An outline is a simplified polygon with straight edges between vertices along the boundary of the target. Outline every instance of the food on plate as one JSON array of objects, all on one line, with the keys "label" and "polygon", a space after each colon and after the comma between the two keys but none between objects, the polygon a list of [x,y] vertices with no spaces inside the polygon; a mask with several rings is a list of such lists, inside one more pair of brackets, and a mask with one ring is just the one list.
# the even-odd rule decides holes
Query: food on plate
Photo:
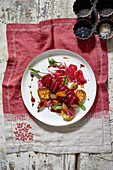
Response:
[{"label": "food on plate", "polygon": [[42,101],[41,99],[38,105],[38,109],[42,109],[40,108],[44,107],[47,102],[47,100],[46,99],[42,99]]},{"label": "food on plate", "polygon": [[79,89],[75,91],[75,95],[79,97],[79,101],[81,102],[85,99],[86,95],[86,92],[80,89]]},{"label": "food on plate", "polygon": [[60,91],[56,92],[56,94],[57,96],[66,97],[66,92],[64,91]]},{"label": "food on plate", "polygon": [[57,95],[52,93],[50,95],[51,100],[52,99],[56,99],[57,97]]},{"label": "food on plate", "polygon": [[68,108],[66,104],[64,103],[63,102],[62,107],[63,111],[66,112],[67,112]]},{"label": "food on plate", "polygon": [[78,83],[76,82],[72,84],[70,88],[72,90],[76,90],[78,86]]},{"label": "food on plate", "polygon": [[42,88],[38,88],[37,92],[38,91],[39,98],[42,99],[49,99],[51,97],[49,96],[51,93],[50,89],[49,89],[46,87],[40,87]]},{"label": "food on plate", "polygon": [[70,120],[75,116],[70,116],[65,112],[62,110],[61,109],[61,114],[64,119],[66,120]]},{"label": "food on plate", "polygon": [[[69,89],[69,87],[63,84],[62,85],[62,80],[58,78],[51,75],[52,74],[48,74],[44,76],[43,76],[41,80],[42,86],[44,86],[50,89],[52,93],[53,93],[57,95],[56,99],[57,99],[59,103],[63,103],[63,102],[68,106],[70,106],[72,104],[77,104],[79,101],[79,97],[75,95],[74,91]],[[58,94],[62,94],[62,96],[60,95]]]},{"label": "food on plate", "polygon": [[78,104],[72,104],[71,107],[75,109],[78,108]]},{"label": "food on plate", "polygon": [[75,115],[75,111],[72,107],[68,108],[64,102],[62,105],[62,107],[61,114],[64,119],[67,120],[71,120]]},{"label": "food on plate", "polygon": [[[79,89],[81,85],[83,85],[87,83],[87,81],[84,77],[83,72],[77,68],[77,66],[73,64],[69,64],[69,66],[66,65],[66,63],[57,62],[53,59],[48,59],[49,64],[48,69],[51,67],[55,67],[55,71],[47,71],[50,73],[46,73],[44,76],[43,75],[39,81],[38,79],[38,88],[37,92],[40,99],[39,103],[37,108],[40,109],[44,107],[49,107],[50,109],[50,111],[60,113],[64,119],[65,120],[72,120],[72,118],[74,118],[76,114],[76,109],[79,107],[83,109],[84,110],[86,110],[86,108],[83,104],[82,102],[83,102],[86,96],[86,92],[80,89]],[[35,68],[30,68],[30,70],[38,74],[42,73],[41,72],[41,71],[33,69]]]},{"label": "food on plate", "polygon": [[80,102],[78,102],[78,105],[81,109],[86,110],[86,107]]}]

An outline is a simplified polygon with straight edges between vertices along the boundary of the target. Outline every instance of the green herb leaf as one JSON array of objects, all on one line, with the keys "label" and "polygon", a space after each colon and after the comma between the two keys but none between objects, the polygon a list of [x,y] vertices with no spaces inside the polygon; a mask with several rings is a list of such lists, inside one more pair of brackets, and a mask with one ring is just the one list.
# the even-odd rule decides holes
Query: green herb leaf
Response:
[{"label": "green herb leaf", "polygon": [[34,68],[29,68],[29,70],[30,70],[37,74],[41,72],[38,70],[32,69]]},{"label": "green herb leaf", "polygon": [[55,104],[52,108],[55,110],[60,109],[62,109],[62,104],[60,103]]},{"label": "green herb leaf", "polygon": [[78,102],[78,105],[81,109],[86,110],[86,107],[80,102]]},{"label": "green herb leaf", "polygon": [[66,74],[64,77],[64,79],[63,84],[66,85],[68,84],[68,78]]},{"label": "green herb leaf", "polygon": [[49,64],[53,66],[57,66],[56,62],[53,58],[51,59],[48,58],[48,60]]}]

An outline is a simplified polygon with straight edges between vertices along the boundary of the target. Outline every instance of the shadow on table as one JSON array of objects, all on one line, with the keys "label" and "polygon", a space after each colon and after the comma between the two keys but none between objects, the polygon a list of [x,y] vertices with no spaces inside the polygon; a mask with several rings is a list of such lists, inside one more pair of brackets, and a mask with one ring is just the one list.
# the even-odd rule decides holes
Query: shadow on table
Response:
[{"label": "shadow on table", "polygon": [[95,36],[93,34],[91,37],[85,40],[77,39],[78,47],[82,50],[80,51],[87,52],[88,53],[92,51],[96,46]]},{"label": "shadow on table", "polygon": [[74,131],[82,127],[86,124],[87,124],[87,122],[91,119],[89,118],[85,118],[84,120],[84,118],[80,120],[77,122],[73,123],[69,125],[61,126],[54,126],[45,124],[41,122],[33,117],[32,118],[32,114],[31,117],[35,123],[43,129],[49,132],[53,132],[64,133],[69,133]]},{"label": "shadow on table", "polygon": [[96,43],[96,39],[94,34],[92,34],[92,36],[85,40],[77,39],[76,39],[78,46],[82,52],[90,53],[94,48],[97,48],[101,46],[101,48],[105,51],[107,51],[107,46],[105,46],[105,44],[106,40],[102,39],[98,39],[101,41],[97,42]]}]

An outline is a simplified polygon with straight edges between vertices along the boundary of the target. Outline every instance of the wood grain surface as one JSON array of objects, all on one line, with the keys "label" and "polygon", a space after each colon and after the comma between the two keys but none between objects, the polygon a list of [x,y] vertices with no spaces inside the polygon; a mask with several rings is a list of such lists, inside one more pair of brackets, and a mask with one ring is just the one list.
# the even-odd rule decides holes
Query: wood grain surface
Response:
[{"label": "wood grain surface", "polygon": [[[46,154],[31,152],[23,152],[11,154],[5,154],[5,139],[3,131],[3,122],[2,99],[2,83],[7,62],[8,58],[7,46],[6,35],[6,23],[37,23],[42,20],[58,18],[74,18],[76,17],[73,11],[73,6],[74,0],[0,0],[0,86],[0,142],[0,170],[80,170],[113,170],[113,153],[105,154],[90,154],[86,153],[76,154],[66,154],[62,155]],[[108,86],[109,98],[110,122],[111,134],[111,141],[113,144],[113,38],[108,40],[107,39],[108,55],[108,79],[106,82],[107,88]]]}]

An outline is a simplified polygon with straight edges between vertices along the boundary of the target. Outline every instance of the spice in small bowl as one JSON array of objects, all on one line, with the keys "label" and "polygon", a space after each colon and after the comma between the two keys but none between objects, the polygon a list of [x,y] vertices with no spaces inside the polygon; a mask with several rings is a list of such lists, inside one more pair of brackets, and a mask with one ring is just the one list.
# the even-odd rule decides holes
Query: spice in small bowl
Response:
[{"label": "spice in small bowl", "polygon": [[74,13],[79,17],[84,18],[84,17],[88,17],[91,13],[93,8],[93,6],[91,2],[91,0],[77,0],[74,2],[73,9]]},{"label": "spice in small bowl", "polygon": [[98,34],[100,38],[104,39],[108,39],[112,37],[113,35],[113,22],[112,21],[107,19],[105,19],[101,20],[97,25],[97,29],[96,27],[97,33]]},{"label": "spice in small bowl", "polygon": [[103,17],[108,17],[112,15],[113,13],[113,0],[98,0],[96,4],[96,9],[100,16]]},{"label": "spice in small bowl", "polygon": [[89,21],[85,19],[80,19],[82,20],[77,21],[75,25],[74,26],[73,30],[75,35],[76,35],[77,38],[85,40],[86,39],[87,39],[92,35],[93,31],[93,26],[90,21]]}]

